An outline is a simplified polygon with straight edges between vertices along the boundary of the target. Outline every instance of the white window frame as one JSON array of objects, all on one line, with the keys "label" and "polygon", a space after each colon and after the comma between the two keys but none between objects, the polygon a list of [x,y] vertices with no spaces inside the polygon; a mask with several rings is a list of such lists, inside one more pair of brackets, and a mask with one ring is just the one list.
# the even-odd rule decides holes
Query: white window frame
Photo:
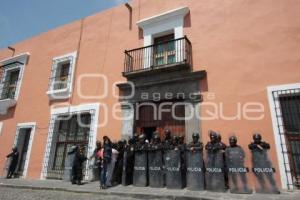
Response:
[{"label": "white window frame", "polygon": [[[92,117],[95,118],[91,121],[90,128],[88,147],[88,151],[87,153],[88,157],[92,155],[95,148],[96,141],[97,135],[98,122],[99,114],[99,108],[100,104],[98,103],[93,103],[91,104],[83,104],[75,106],[65,107],[55,108],[51,110],[51,114],[50,123],[54,127],[54,123],[58,116],[64,115],[70,113],[74,113],[74,112],[78,113],[91,112],[91,111],[94,113]],[[49,153],[51,148],[53,136],[53,131],[54,131],[53,127],[49,126],[47,142],[44,155],[43,166],[40,178],[42,180],[46,179],[47,173],[47,168],[50,156]],[[86,163],[85,180],[91,180],[92,176],[92,169],[89,167],[91,163],[91,161],[87,160]]]},{"label": "white window frame", "polygon": [[[272,123],[273,128],[273,132],[275,140],[276,149],[278,162],[281,181],[282,187],[284,189],[294,189],[294,186],[292,185],[289,186],[288,183],[293,183],[293,179],[290,170],[289,158],[288,157],[287,150],[286,141],[284,136],[280,134],[278,127],[281,129],[283,128],[282,123],[283,125],[283,119],[281,118],[277,118],[276,116],[276,112],[275,108],[279,106],[280,102],[278,97],[273,98],[273,92],[283,90],[297,89],[300,88],[300,83],[294,83],[292,84],[276,85],[267,87],[267,91],[269,104],[270,108]],[[283,132],[283,130],[280,131]],[[286,167],[287,171],[285,169]]]},{"label": "white window frame", "polygon": [[30,160],[31,153],[33,141],[35,133],[36,126],[36,122],[28,122],[24,123],[18,123],[17,126],[15,138],[13,147],[14,145],[14,148],[17,144],[20,131],[20,129],[32,128],[31,129],[31,131],[28,146],[27,154],[25,159],[25,163],[23,173],[21,176],[21,178],[26,178],[29,164]]},{"label": "white window frame", "polygon": [[[73,87],[72,88],[73,84],[74,74],[76,65],[77,51],[60,56],[56,57],[53,58],[49,86],[47,93],[48,96],[50,100],[57,99],[66,99],[70,97],[72,93]],[[66,62],[69,61],[70,63],[70,67],[69,71],[70,75],[68,78],[67,83],[67,87],[62,89],[54,89],[55,79],[56,74],[60,63]]]},{"label": "white window frame", "polygon": [[[174,33],[174,39],[178,39],[184,37],[183,31],[184,23],[184,18],[189,11],[189,7],[181,7],[176,9],[175,9],[147,18],[141,20],[137,22],[138,27],[139,27],[144,30],[143,31],[144,43],[144,47],[148,46],[153,44],[154,40],[155,37],[165,35],[169,33]],[[144,54],[144,68],[149,68],[152,64],[152,60],[150,59],[152,54],[151,49],[147,49]],[[176,59],[180,59],[177,57],[176,55]]]},{"label": "white window frame", "polygon": [[[8,72],[12,70],[18,69],[20,70],[16,89],[15,93],[14,98],[10,99],[1,99],[0,102],[0,115],[4,115],[7,114],[8,109],[11,107],[15,106],[19,97],[19,95],[21,88],[22,83],[26,64],[30,55],[28,52],[27,52],[15,56],[10,58],[5,59],[1,61],[0,60],[1,65],[7,65],[3,70],[3,75],[1,80],[0,89],[0,95],[2,96],[3,89],[4,85],[3,84],[5,81],[7,77]],[[15,62],[19,62],[20,63],[12,64]],[[14,65],[10,67],[9,64],[10,64]]]},{"label": "white window frame", "polygon": [[0,137],[2,135],[3,123],[4,122],[0,122]]},{"label": "white window frame", "polygon": [[[4,82],[7,77],[6,77],[8,72],[13,70],[18,69],[20,70],[18,80],[17,86],[14,98],[16,100],[18,100],[19,95],[22,82],[25,68],[28,58],[31,55],[27,52],[26,52],[10,58],[0,61],[1,65],[9,65],[10,63],[19,62],[23,64],[18,64],[14,66],[5,68],[4,70],[4,74],[2,78],[1,83]],[[2,95],[2,89],[3,85],[1,84],[1,93],[0,95]]]}]

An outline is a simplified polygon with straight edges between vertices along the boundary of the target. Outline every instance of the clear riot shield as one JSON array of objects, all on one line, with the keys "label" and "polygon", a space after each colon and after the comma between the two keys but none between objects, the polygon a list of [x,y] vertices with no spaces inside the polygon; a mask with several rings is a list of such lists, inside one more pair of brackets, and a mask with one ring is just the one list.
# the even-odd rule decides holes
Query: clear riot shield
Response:
[{"label": "clear riot shield", "polygon": [[248,184],[247,174],[250,170],[244,166],[245,156],[245,154],[242,148],[238,146],[234,147],[228,147],[225,152],[225,157],[228,175],[229,185],[230,191],[231,193],[244,194],[249,194],[253,191],[249,189]]},{"label": "clear riot shield", "polygon": [[72,154],[67,154],[67,156],[65,160],[65,165],[63,179],[65,181],[71,181],[72,177],[72,167],[74,162],[75,156],[76,154],[74,153],[70,153]]},{"label": "clear riot shield", "polygon": [[202,152],[200,151],[187,151],[186,154],[187,174],[187,189],[192,190],[204,190],[204,175],[203,166],[204,168]]},{"label": "clear riot shield", "polygon": [[208,152],[207,154],[206,173],[205,172],[206,178],[206,186],[207,190],[219,192],[224,192],[225,190],[225,182],[224,165],[224,161],[223,152],[221,151],[218,151],[214,152]]},{"label": "clear riot shield", "polygon": [[133,184],[134,186],[145,187],[148,185],[147,174],[148,171],[147,166],[147,151],[136,151],[135,153],[133,177]]},{"label": "clear riot shield", "polygon": [[163,163],[162,150],[154,150],[148,152],[149,177],[149,186],[152,187],[164,187],[164,182]]},{"label": "clear riot shield", "polygon": [[252,170],[256,178],[256,192],[259,193],[275,193],[275,194],[279,193],[279,191],[276,185],[273,175],[275,171],[269,158],[268,157],[268,153],[266,149],[261,150],[255,149],[256,150],[252,150],[252,162],[253,168]]},{"label": "clear riot shield", "polygon": [[126,150],[124,151],[123,164],[122,181],[122,185],[127,186],[127,185],[131,185],[133,183],[133,179],[134,161],[134,151],[132,150]]},{"label": "clear riot shield", "polygon": [[182,182],[181,165],[181,154],[180,150],[166,150],[164,154],[165,173],[165,177],[166,187],[172,189],[181,189],[183,186]]}]

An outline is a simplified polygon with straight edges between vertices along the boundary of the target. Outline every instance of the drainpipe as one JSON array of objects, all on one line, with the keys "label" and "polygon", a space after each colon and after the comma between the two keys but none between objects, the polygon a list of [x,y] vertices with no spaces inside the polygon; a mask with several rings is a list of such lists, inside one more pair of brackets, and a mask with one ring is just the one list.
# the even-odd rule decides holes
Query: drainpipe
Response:
[{"label": "drainpipe", "polygon": [[129,3],[125,3],[125,6],[128,8],[129,12],[129,30],[132,30],[132,8]]},{"label": "drainpipe", "polygon": [[7,48],[12,51],[12,58],[14,56],[15,52],[15,48],[14,48],[10,46],[7,47]]}]

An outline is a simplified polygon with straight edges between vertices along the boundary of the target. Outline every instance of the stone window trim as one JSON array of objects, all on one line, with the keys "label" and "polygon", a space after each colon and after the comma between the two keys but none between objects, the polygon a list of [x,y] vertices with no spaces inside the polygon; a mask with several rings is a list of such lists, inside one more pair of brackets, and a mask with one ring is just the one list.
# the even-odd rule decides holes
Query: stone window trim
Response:
[{"label": "stone window trim", "polygon": [[[88,158],[92,155],[94,150],[96,146],[96,141],[98,125],[99,114],[99,110],[100,104],[98,103],[93,103],[89,104],[85,104],[75,105],[64,107],[60,107],[51,109],[51,112],[49,126],[47,141],[44,154],[43,165],[41,174],[40,179],[45,180],[47,176],[47,172],[48,172],[47,168],[50,156],[50,151],[53,138],[54,124],[57,119],[59,116],[76,114],[85,113],[90,113],[91,115],[90,131],[89,136],[88,148],[87,152]],[[85,170],[85,175],[84,180],[90,180],[94,177],[92,177],[92,169],[89,167],[91,163],[92,162],[88,160],[85,165],[86,165]]]},{"label": "stone window trim", "polygon": [[18,141],[20,133],[20,130],[23,129],[30,128],[31,130],[28,147],[27,153],[25,159],[25,164],[23,172],[23,174],[20,174],[21,178],[26,178],[28,170],[31,154],[32,147],[35,133],[36,129],[36,122],[28,122],[24,123],[19,123],[17,124],[16,133],[13,145],[14,147],[17,146]]},{"label": "stone window trim", "polygon": [[180,7],[151,17],[143,19],[137,22],[137,26],[143,30],[144,42],[144,46],[152,45],[154,41],[153,41],[155,37],[164,35],[165,32],[167,34],[174,33],[174,39],[182,38],[184,36],[183,31],[184,22],[184,18],[189,12],[190,11],[188,7]]},{"label": "stone window trim", "polygon": [[275,85],[271,85],[267,86],[266,90],[268,99],[270,112],[272,123],[273,132],[275,141],[277,156],[278,161],[279,165],[279,170],[282,187],[284,189],[292,190],[295,189],[293,183],[293,179],[292,174],[290,168],[290,161],[288,155],[288,151],[287,142],[285,137],[284,134],[280,134],[284,131],[283,128],[283,119],[281,114],[279,118],[277,118],[277,114],[282,112],[280,108],[279,95],[275,92],[287,90],[291,90],[300,91],[299,89],[300,87],[300,83],[288,83],[290,84]]},{"label": "stone window trim", "polygon": [[[50,100],[61,99],[67,99],[71,96],[73,88],[72,85],[73,87],[74,74],[76,65],[77,51],[60,56],[56,57],[53,58],[51,70],[51,74],[49,80],[49,87],[47,92],[46,93],[48,96]],[[65,79],[66,85],[66,87],[59,89],[55,89],[55,85],[60,82],[56,80],[58,71],[62,64],[68,62],[70,63],[68,75],[66,81]]]},{"label": "stone window trim", "polygon": [[[30,55],[27,51],[26,53],[22,53],[17,55],[13,57],[7,58],[1,61],[0,60],[0,65],[2,69],[2,72],[3,76],[1,77],[0,84],[0,98],[1,96],[0,103],[0,115],[4,115],[7,114],[9,108],[14,107],[17,103],[17,102],[21,88],[23,76],[24,75],[25,67],[28,61],[28,59]],[[14,97],[6,98],[2,98],[3,93],[5,89],[5,83],[7,80],[9,73],[16,70],[19,70],[18,78],[13,96]]]},{"label": "stone window trim", "polygon": [[0,137],[2,135],[3,123],[4,122],[0,122]]},{"label": "stone window trim", "polygon": [[[0,61],[1,65],[2,66],[6,65],[3,70],[3,75],[1,79],[1,86],[3,86],[2,83],[6,81],[8,73],[17,69],[21,70],[20,71],[19,74],[18,81],[14,98],[16,100],[18,99],[21,85],[23,77],[25,65],[27,64],[28,57],[31,55],[27,52],[26,52],[10,58]],[[1,93],[2,95],[2,90]]]}]

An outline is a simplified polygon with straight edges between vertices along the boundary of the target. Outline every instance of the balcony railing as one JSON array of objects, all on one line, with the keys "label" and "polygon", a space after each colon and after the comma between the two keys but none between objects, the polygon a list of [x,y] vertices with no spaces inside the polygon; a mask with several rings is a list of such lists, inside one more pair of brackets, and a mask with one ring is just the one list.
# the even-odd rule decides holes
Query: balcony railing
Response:
[{"label": "balcony railing", "polygon": [[49,90],[57,90],[66,89],[68,87],[70,80],[71,75],[69,72],[69,74],[65,76],[61,76],[51,77],[49,83]]},{"label": "balcony railing", "polygon": [[4,99],[14,99],[15,97],[16,90],[17,86],[17,82],[12,84],[11,82],[3,82],[0,87],[0,94],[1,94],[0,98],[1,100]]},{"label": "balcony railing", "polygon": [[49,88],[47,92],[46,92],[48,96],[51,100],[60,99],[65,99],[70,97],[71,93],[71,72],[69,72],[69,74],[63,76],[59,76],[51,77],[49,83]]},{"label": "balcony railing", "polygon": [[148,46],[127,51],[125,51],[124,75],[134,72],[143,71],[153,70],[157,68],[161,68],[174,66],[181,65],[191,66],[191,43],[186,36],[185,37],[167,41]]}]

